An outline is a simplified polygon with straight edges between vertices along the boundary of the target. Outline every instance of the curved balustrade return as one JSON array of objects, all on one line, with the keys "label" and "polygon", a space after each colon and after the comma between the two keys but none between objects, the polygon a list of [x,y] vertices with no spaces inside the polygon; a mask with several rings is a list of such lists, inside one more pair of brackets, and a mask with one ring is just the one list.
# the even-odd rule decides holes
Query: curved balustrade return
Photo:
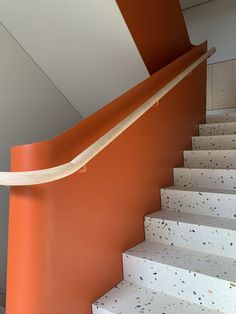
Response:
[{"label": "curved balustrade return", "polygon": [[18,186],[35,185],[55,181],[66,177],[78,171],[122,133],[160,100],[172,89],[179,83],[203,62],[214,54],[217,49],[213,47],[200,57],[168,83],[142,105],[130,114],[104,135],[96,141],[81,153],[69,162],[62,165],[41,170],[13,172],[0,172],[0,185],[7,186]]}]

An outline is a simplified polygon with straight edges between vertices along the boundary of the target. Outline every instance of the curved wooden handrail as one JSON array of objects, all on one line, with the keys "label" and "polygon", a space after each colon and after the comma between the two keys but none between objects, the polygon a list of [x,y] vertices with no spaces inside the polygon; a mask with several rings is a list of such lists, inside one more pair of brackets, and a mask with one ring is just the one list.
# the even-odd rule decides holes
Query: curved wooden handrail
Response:
[{"label": "curved wooden handrail", "polygon": [[51,182],[68,176],[78,171],[122,133],[145,113],[162,98],[172,89],[187,76],[204,61],[215,53],[216,49],[213,47],[205,53],[179,74],[149,99],[142,105],[130,114],[109,131],[72,160],[69,162],[59,166],[41,170],[17,172],[0,172],[0,185],[7,186],[19,186],[34,185]]}]

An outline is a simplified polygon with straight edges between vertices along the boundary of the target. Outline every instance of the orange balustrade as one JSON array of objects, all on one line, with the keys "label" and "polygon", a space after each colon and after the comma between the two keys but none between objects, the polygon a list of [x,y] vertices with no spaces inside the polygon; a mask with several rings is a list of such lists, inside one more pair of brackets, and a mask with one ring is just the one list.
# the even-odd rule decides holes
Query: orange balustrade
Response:
[{"label": "orange balustrade", "polygon": [[[173,184],[172,167],[183,165],[182,150],[190,147],[192,134],[197,134],[198,123],[204,122],[206,90],[206,63],[203,63],[158,103],[160,104],[151,109],[104,150],[88,163],[86,173],[77,173],[61,180],[32,187],[16,187],[11,189],[10,198],[10,214],[7,294],[7,314],[91,314],[91,304],[122,279],[122,269],[121,252],[144,239],[143,219],[145,214],[158,210],[160,206],[159,188]],[[206,44],[194,48],[135,87],[71,129],[52,140],[12,148],[12,171],[43,169],[67,162],[92,143],[151,96],[184,68],[206,51]]]},{"label": "orange balustrade", "polygon": [[182,11],[180,5],[179,0],[150,0],[146,1],[138,0],[116,0],[117,3],[133,38],[150,74],[154,74],[158,70],[177,58],[182,55],[192,47],[188,34]]}]

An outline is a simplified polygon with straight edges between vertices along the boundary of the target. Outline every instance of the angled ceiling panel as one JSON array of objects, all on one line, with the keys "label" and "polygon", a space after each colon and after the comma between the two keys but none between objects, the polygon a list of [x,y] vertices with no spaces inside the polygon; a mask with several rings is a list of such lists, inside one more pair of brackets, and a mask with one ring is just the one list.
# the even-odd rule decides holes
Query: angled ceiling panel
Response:
[{"label": "angled ceiling panel", "polygon": [[180,2],[182,9],[187,9],[200,4],[210,1],[208,0],[180,0]]}]

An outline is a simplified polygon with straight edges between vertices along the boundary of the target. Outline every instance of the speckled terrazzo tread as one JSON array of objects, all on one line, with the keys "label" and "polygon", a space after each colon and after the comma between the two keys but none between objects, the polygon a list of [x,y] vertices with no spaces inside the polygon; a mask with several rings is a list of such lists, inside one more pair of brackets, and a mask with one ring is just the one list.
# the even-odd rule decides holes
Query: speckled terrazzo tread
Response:
[{"label": "speckled terrazzo tread", "polygon": [[195,168],[215,168],[219,169],[223,168],[232,169],[236,169],[236,150],[193,150],[189,151],[184,151],[184,167]]},{"label": "speckled terrazzo tread", "polygon": [[225,218],[236,219],[236,191],[220,191],[211,189],[193,188],[172,187],[161,189],[161,208],[165,210],[173,211],[178,212],[185,212],[195,214],[211,216],[216,217],[221,217]]},{"label": "speckled terrazzo tread", "polygon": [[111,313],[114,314],[141,314],[139,313],[148,314],[197,314],[201,313],[210,314],[219,314],[220,312],[212,310],[208,308],[200,306],[166,294],[149,289],[145,288],[141,286],[130,283],[126,281],[123,281],[104,296],[97,301],[93,306],[93,314]]},{"label": "speckled terrazzo tread", "polygon": [[213,255],[177,247],[170,246],[158,243],[145,241],[123,254],[124,276],[125,280],[139,285],[177,297],[179,297],[190,302],[227,313],[236,313],[236,260],[220,256]]},{"label": "speckled terrazzo tread", "polygon": [[236,190],[236,169],[212,169],[190,168],[174,168],[174,183],[176,186],[187,187],[193,187],[212,188],[224,190]]},{"label": "speckled terrazzo tread", "polygon": [[225,113],[208,113],[206,116],[206,120],[207,124],[213,123],[230,122],[236,122],[236,112],[227,112]]},{"label": "speckled terrazzo tread", "polygon": [[145,230],[146,240],[174,246],[186,248],[211,254],[214,254],[236,259],[236,221],[228,218],[221,218],[196,214],[184,213],[180,213],[172,211],[168,211],[162,210],[163,211],[156,212],[145,217]]},{"label": "speckled terrazzo tread", "polygon": [[218,123],[204,124],[200,124],[199,127],[199,135],[202,136],[221,135],[231,135],[236,134],[236,122],[224,122],[222,123]]},{"label": "speckled terrazzo tread", "polygon": [[192,137],[192,149],[195,150],[235,150],[236,148],[236,135],[218,135],[214,136],[202,136]]}]

